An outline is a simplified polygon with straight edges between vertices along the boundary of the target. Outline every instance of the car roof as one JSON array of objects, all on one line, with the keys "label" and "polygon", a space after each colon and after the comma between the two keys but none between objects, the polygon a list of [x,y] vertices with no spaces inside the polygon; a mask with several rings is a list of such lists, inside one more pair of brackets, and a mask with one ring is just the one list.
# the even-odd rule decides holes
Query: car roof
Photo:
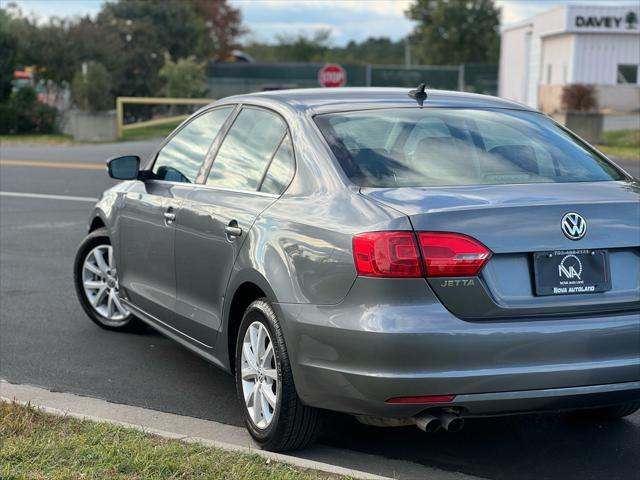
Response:
[{"label": "car roof", "polygon": [[[280,90],[259,92],[229,97],[224,101],[243,102],[250,103],[255,100],[262,104],[274,103],[287,106],[297,111],[305,111],[314,114],[366,109],[387,108],[397,108],[417,106],[416,101],[408,96],[409,88],[348,87],[347,87],[340,88],[323,88]],[[496,108],[526,110],[533,110],[519,103],[491,96],[461,92],[426,89],[428,96],[424,103],[425,108],[433,107],[466,108]]]}]

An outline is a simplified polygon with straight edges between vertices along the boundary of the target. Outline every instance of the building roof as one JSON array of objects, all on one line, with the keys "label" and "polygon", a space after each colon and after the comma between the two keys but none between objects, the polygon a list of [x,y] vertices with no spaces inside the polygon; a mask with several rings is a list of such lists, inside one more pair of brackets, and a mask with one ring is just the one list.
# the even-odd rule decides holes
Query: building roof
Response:
[{"label": "building roof", "polygon": [[[325,88],[282,90],[253,93],[231,97],[225,100],[234,102],[255,100],[279,103],[299,111],[311,111],[311,113],[321,113],[365,109],[416,106],[416,101],[408,96],[409,88],[348,87],[347,87],[342,88]],[[460,92],[426,89],[428,97],[424,103],[424,108],[435,107],[466,108],[500,108],[526,110],[531,110],[527,106],[511,101],[491,96]]]}]

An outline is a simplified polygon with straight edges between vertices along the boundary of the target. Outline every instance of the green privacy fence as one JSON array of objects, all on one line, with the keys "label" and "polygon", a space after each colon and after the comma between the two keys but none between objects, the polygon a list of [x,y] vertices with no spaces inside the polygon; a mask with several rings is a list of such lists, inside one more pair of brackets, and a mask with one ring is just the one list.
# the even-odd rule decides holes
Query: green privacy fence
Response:
[{"label": "green privacy fence", "polygon": [[464,85],[464,90],[470,92],[497,95],[498,83],[498,65],[492,64],[470,64],[461,64],[461,84]]},{"label": "green privacy fence", "polygon": [[421,83],[426,83],[428,87],[436,89],[457,90],[459,86],[459,67],[444,66],[422,67],[414,67],[406,68],[392,65],[386,66],[371,66],[371,86],[385,86],[414,87]]},{"label": "green privacy fence", "polygon": [[[497,91],[498,66],[490,64],[464,64],[457,66],[415,66],[407,67],[400,65],[341,65],[346,72],[347,86],[384,86],[413,87],[422,82],[426,83],[428,87],[436,89],[459,90],[495,95]],[[318,87],[318,71],[324,65],[315,63],[263,64],[234,63],[230,64],[209,64],[207,71],[209,96],[219,98],[235,94],[276,89]]]}]

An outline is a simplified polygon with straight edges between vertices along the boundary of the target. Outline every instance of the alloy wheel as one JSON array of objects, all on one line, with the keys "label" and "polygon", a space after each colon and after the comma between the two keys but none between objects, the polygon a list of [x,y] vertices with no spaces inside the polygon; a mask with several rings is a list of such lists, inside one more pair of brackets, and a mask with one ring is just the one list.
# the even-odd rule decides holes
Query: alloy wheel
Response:
[{"label": "alloy wheel", "polygon": [[113,254],[113,247],[109,245],[99,245],[91,250],[85,258],[82,270],[82,279],[84,292],[91,306],[99,315],[105,319],[104,323],[110,326],[119,326],[124,324],[128,321],[130,313],[122,304],[119,297],[119,284]]},{"label": "alloy wheel", "polygon": [[250,324],[244,335],[241,358],[241,367],[242,389],[246,407],[250,417],[255,426],[260,429],[266,429],[272,422],[276,410],[278,391],[277,365],[275,355],[274,346],[268,331],[263,323],[257,321]]}]

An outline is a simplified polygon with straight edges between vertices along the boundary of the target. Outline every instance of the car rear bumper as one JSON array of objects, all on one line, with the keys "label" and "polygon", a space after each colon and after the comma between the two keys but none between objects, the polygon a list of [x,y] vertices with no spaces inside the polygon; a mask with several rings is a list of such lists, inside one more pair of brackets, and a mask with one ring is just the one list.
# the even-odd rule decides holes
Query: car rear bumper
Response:
[{"label": "car rear bumper", "polygon": [[463,416],[490,416],[550,410],[561,410],[594,407],[640,401],[640,381],[613,384],[534,390],[459,395],[448,405],[462,408]]},{"label": "car rear bumper", "polygon": [[[432,407],[457,406],[468,416],[495,415],[544,410],[582,408],[640,400],[640,318],[638,314],[614,315],[581,318],[533,319],[492,322],[469,322],[458,319],[444,308],[422,280],[398,281],[359,278],[349,294],[341,304],[330,306],[281,304],[277,306],[281,317],[297,390],[304,403],[317,407],[361,415],[390,416],[411,416]],[[386,401],[394,397],[427,396],[433,395],[456,395],[451,403],[433,403],[391,404]]]}]

